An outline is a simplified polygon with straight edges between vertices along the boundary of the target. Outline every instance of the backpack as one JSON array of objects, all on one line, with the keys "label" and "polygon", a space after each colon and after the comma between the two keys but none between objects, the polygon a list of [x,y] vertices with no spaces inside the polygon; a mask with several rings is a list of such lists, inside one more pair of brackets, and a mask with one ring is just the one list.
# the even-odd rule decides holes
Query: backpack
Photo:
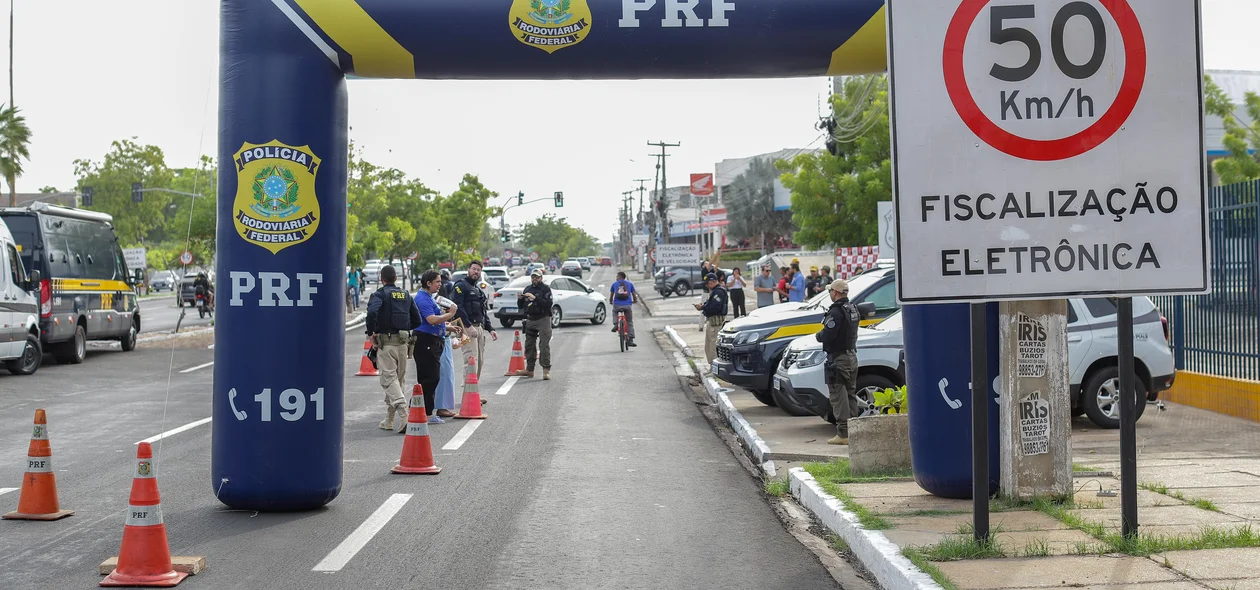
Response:
[{"label": "backpack", "polygon": [[614,298],[619,301],[626,301],[632,299],[626,282],[619,282]]}]

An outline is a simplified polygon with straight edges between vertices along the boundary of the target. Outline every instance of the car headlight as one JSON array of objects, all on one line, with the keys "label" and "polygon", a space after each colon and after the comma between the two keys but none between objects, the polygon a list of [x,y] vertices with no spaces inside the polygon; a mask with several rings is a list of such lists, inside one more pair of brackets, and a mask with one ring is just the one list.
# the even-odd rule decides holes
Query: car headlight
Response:
[{"label": "car headlight", "polygon": [[741,331],[735,336],[734,343],[736,345],[753,344],[759,342],[773,333],[776,329],[772,328],[763,330],[753,330]]},{"label": "car headlight", "polygon": [[823,364],[826,360],[826,352],[819,350],[801,354],[797,359],[797,366],[801,368],[807,368]]}]

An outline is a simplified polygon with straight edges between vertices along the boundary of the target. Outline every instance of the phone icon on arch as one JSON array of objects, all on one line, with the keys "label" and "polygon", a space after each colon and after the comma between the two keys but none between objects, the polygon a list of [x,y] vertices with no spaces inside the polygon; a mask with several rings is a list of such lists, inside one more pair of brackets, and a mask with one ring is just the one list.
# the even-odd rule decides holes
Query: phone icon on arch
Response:
[{"label": "phone icon on arch", "polygon": [[948,386],[948,378],[942,378],[938,383],[939,390],[942,397],[952,410],[957,410],[962,407],[962,402],[959,400],[950,398],[946,391],[946,387]]},{"label": "phone icon on arch", "polygon": [[248,417],[247,413],[236,408],[234,401],[237,394],[234,388],[229,391],[229,403],[234,414],[238,421],[243,421]]}]

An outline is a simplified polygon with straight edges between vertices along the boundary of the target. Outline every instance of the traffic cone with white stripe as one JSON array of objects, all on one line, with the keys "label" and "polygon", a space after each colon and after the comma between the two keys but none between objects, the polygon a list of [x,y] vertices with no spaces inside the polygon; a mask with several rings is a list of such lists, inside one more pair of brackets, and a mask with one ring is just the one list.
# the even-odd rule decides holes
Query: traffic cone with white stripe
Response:
[{"label": "traffic cone with white stripe", "polygon": [[515,336],[511,352],[511,357],[509,367],[504,376],[516,376],[518,372],[526,369],[523,347],[521,341],[521,333],[517,329]]},{"label": "traffic cone with white stripe", "polygon": [[59,506],[55,477],[51,465],[51,450],[46,422],[46,411],[38,408],[35,412],[33,433],[28,449],[28,463],[20,492],[20,496],[17,510],[3,515],[3,519],[38,520],[57,520],[73,514],[73,510],[62,510]]},{"label": "traffic cone with white stripe", "polygon": [[166,530],[162,514],[151,445],[145,441],[138,444],[136,470],[132,485],[117,568],[100,582],[100,586],[129,586],[173,587],[183,581],[189,574],[175,571],[173,567]]},{"label": "traffic cone with white stripe", "polygon": [[461,419],[486,419],[487,417],[482,411],[482,402],[479,391],[479,378],[477,374],[476,357],[470,357],[465,372],[465,384],[459,412],[454,418]]},{"label": "traffic cone with white stripe", "polygon": [[379,376],[379,371],[373,364],[369,357],[369,353],[372,349],[372,339],[369,335],[365,342],[363,354],[361,358],[360,369],[354,376]]},{"label": "traffic cone with white stripe", "polygon": [[424,402],[422,389],[421,385],[416,385],[411,397],[406,429],[400,463],[391,469],[391,473],[402,474],[438,474],[442,468],[435,466],[431,440],[428,428],[428,417]]}]

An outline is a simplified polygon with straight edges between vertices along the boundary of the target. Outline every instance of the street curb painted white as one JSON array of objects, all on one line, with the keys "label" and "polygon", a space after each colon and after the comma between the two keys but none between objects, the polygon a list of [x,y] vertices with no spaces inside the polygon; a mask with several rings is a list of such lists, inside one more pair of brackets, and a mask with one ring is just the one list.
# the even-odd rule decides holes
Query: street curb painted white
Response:
[{"label": "street curb painted white", "polygon": [[887,590],[945,590],[902,554],[900,548],[879,531],[869,530],[862,527],[857,516],[845,509],[841,501],[825,492],[812,475],[799,466],[789,470],[789,481],[791,493],[799,503],[818,517],[828,529],[846,541],[855,556],[875,578],[879,585]]},{"label": "street curb painted white", "polygon": [[690,358],[695,356],[677,332],[670,326],[666,326],[665,330],[670,338],[679,349],[683,351],[686,356]]},{"label": "street curb painted white", "polygon": [[777,474],[773,461],[767,459],[772,452],[769,447],[733,405],[726,394],[729,389],[723,388],[711,377],[707,377],[703,380],[706,391],[727,422],[756,462],[769,477],[773,477]]}]

